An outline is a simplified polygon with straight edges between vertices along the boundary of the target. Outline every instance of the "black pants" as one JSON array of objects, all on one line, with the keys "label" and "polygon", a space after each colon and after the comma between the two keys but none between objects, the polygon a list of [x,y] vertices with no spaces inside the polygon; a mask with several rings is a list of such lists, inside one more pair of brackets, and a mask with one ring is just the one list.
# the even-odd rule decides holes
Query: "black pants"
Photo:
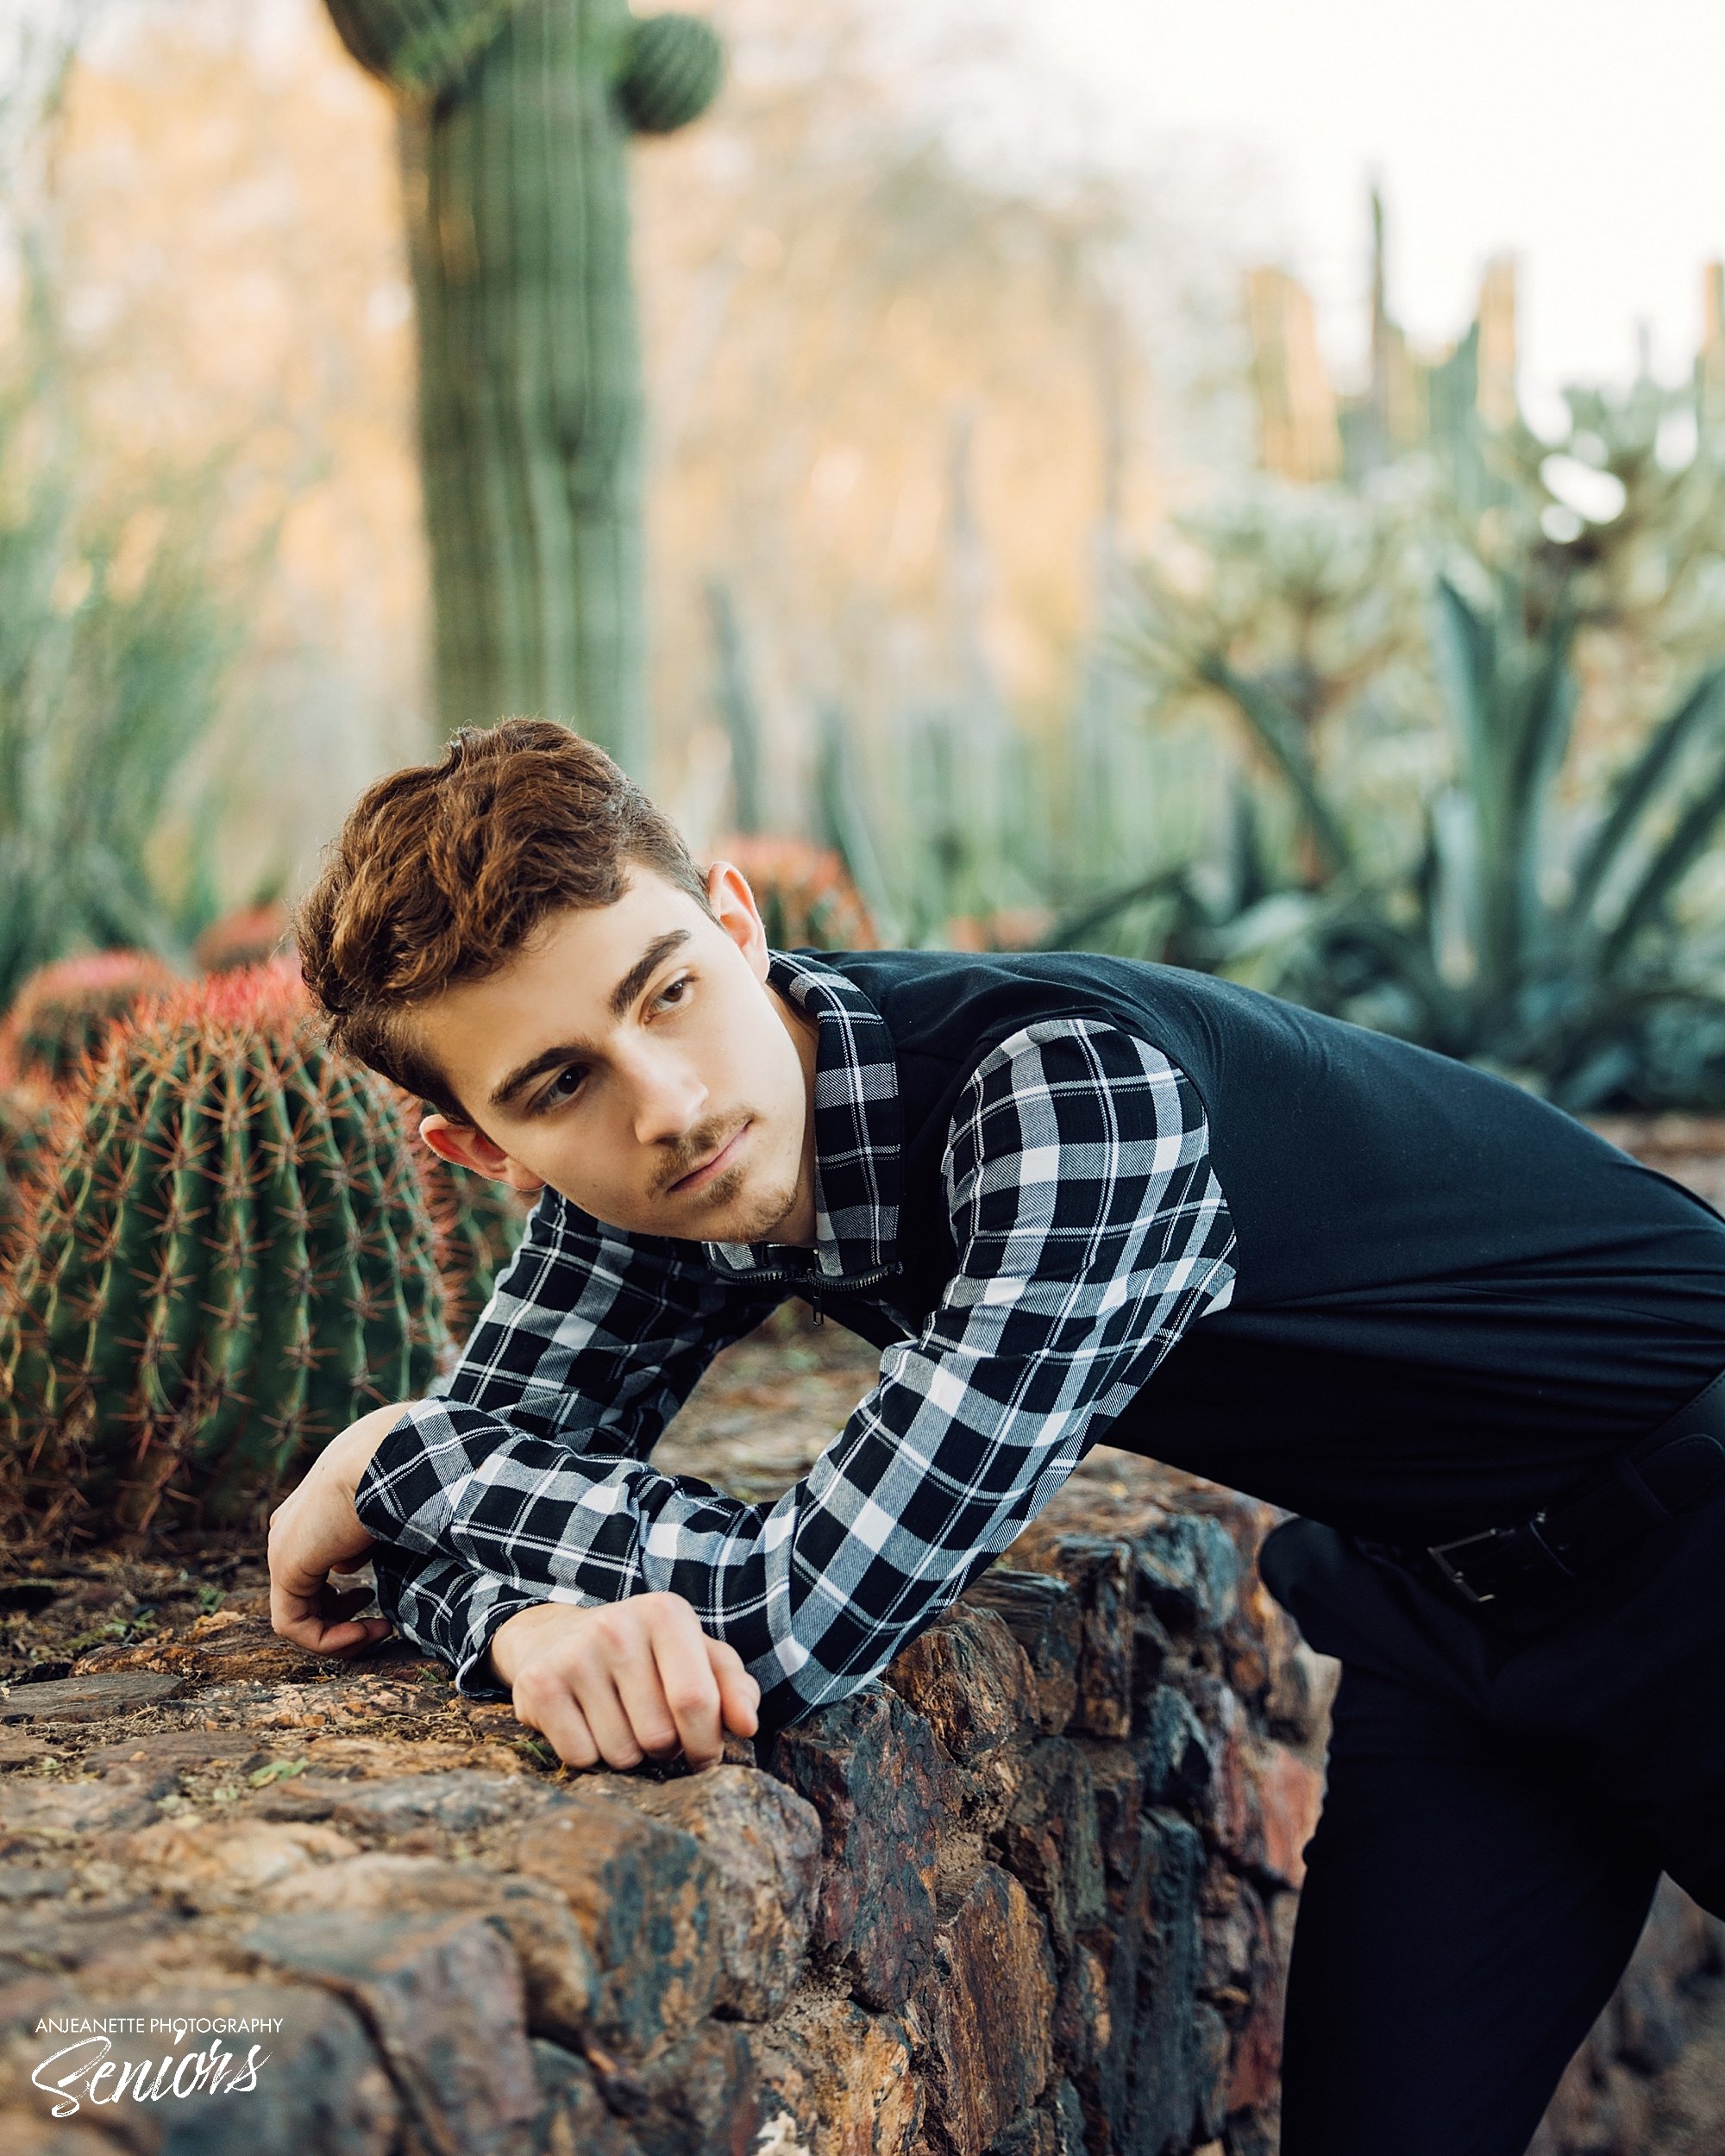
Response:
[{"label": "black pants", "polygon": [[1264,1545],[1263,1576],[1316,1649],[1342,1658],[1324,1808],[1311,1845],[1293,1946],[1285,2034],[1283,2156],[1523,2156],[1559,2076],[1612,1991],[1635,1945],[1662,1871],[1714,1913],[1725,1916],[1725,1490],[1653,1534],[1599,1584],[1539,1625],[1505,1630],[1313,1521],[1287,1522]]}]

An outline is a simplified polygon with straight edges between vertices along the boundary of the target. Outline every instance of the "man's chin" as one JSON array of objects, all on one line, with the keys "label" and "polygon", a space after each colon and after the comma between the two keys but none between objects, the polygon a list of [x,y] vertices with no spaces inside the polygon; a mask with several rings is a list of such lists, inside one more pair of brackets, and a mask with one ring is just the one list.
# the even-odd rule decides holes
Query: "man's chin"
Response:
[{"label": "man's chin", "polygon": [[699,1222],[681,1231],[706,1241],[740,1244],[767,1241],[784,1220],[794,1202],[794,1193],[780,1190],[762,1191],[750,1188],[746,1171],[738,1169],[731,1191],[723,1188],[731,1176],[718,1179],[710,1195],[712,1202],[699,1209]]}]

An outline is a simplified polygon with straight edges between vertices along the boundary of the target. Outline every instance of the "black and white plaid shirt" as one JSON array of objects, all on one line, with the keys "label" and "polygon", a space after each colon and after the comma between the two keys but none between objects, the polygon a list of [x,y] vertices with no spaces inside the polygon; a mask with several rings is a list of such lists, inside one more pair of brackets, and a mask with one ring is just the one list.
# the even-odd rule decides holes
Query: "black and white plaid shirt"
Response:
[{"label": "black and white plaid shirt", "polygon": [[[816,1021],[817,1248],[692,1244],[613,1231],[547,1190],[452,1375],[386,1435],[357,1489],[356,1510],[373,1536],[380,1607],[407,1637],[453,1665],[463,1693],[505,1697],[487,1664],[490,1637],[509,1615],[548,1599],[582,1606],[669,1589],[692,1603],[706,1632],[731,1643],[761,1685],[762,1728],[781,1725],[864,1683],[1015,1539],[1197,1317],[1226,1306],[1233,1287],[1233,1231],[1210,1163],[1206,1115],[1190,1081],[1149,1043],[1090,1017],[1041,1020],[987,1050],[957,1099],[940,1173],[957,1262],[938,1305],[920,1324],[892,1310],[900,1171],[898,1081],[893,1038],[869,999],[833,968],[775,953],[771,983]],[[651,1447],[717,1351],[752,1330],[786,1294],[822,1282],[896,1316],[906,1337],[882,1352],[878,1382],[806,1476],[774,1503],[747,1502],[650,1465]]]}]

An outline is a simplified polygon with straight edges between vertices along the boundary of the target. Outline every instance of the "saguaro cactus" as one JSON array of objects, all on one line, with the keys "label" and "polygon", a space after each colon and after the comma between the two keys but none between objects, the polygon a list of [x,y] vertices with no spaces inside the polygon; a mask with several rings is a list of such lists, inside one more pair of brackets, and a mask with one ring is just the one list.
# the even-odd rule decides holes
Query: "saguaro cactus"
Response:
[{"label": "saguaro cactus", "polygon": [[629,131],[668,132],[698,116],[716,92],[723,61],[715,33],[691,16],[631,17],[622,0],[327,0],[348,51],[397,91],[419,334],[421,432],[434,586],[436,666],[440,715],[451,726],[527,712],[571,722],[640,775],[646,758],[642,576],[642,387],[630,262],[625,149]]},{"label": "saguaro cactus", "polygon": [[392,1092],[323,1044],[286,969],[260,968],[193,985],[122,1026],[60,1115],[30,1188],[15,1265],[0,1285],[0,1509],[10,1531],[59,1539],[142,1529],[169,1492],[179,1514],[212,1524],[259,1524],[264,1502],[332,1436],[371,1406],[423,1391],[444,1339],[432,1227]]}]

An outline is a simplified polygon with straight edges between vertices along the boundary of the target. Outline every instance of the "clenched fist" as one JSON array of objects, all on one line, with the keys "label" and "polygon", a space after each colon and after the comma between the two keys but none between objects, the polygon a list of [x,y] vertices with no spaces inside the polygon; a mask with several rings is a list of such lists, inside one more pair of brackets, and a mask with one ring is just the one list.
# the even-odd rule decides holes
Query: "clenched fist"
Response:
[{"label": "clenched fist", "polygon": [[491,1664],[499,1682],[511,1687],[517,1719],[543,1734],[566,1764],[586,1768],[603,1761],[622,1769],[681,1752],[692,1767],[713,1764],[722,1757],[724,1730],[748,1738],[757,1729],[760,1689],[731,1645],[704,1634],[692,1604],[675,1593],[650,1593],[590,1608],[546,1601],[518,1613],[500,1626],[491,1643]]}]

